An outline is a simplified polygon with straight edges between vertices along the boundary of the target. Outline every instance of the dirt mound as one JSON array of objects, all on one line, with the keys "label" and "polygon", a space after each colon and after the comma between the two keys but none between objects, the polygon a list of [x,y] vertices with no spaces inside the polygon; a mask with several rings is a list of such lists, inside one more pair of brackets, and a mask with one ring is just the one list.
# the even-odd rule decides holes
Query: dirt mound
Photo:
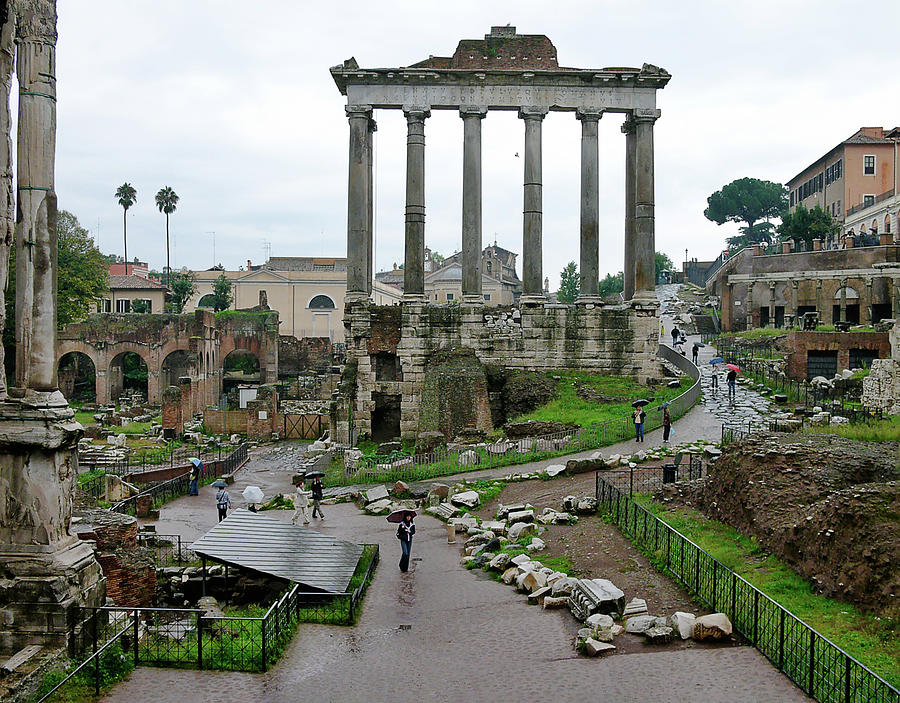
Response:
[{"label": "dirt mound", "polygon": [[578,430],[580,426],[554,421],[542,421],[530,420],[519,422],[509,422],[505,424],[503,428],[506,435],[509,439],[514,439],[567,432],[573,432]]},{"label": "dirt mound", "polygon": [[825,594],[848,601],[882,615],[900,617],[900,472],[897,465],[898,443],[860,443],[831,435],[763,435],[727,447],[709,477],[688,486],[668,490],[667,494],[700,508],[705,514],[755,538],[765,548],[784,560]]}]

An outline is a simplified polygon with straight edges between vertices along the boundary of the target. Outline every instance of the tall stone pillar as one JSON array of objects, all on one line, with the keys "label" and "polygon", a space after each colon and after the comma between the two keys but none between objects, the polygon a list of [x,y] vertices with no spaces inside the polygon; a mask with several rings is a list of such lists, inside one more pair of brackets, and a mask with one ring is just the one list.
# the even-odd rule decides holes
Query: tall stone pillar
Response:
[{"label": "tall stone pillar", "polygon": [[873,278],[868,278],[865,282],[865,310],[860,312],[865,312],[865,324],[869,325],[873,325],[873,312],[872,308],[873,292]]},{"label": "tall stone pillar", "polygon": [[635,194],[635,165],[636,151],[635,124],[631,119],[627,119],[620,128],[626,137],[625,172],[625,228],[624,251],[624,300],[631,300],[634,294],[634,279],[635,275],[634,260],[634,240]]},{"label": "tall stone pillar", "polygon": [[892,318],[895,320],[900,320],[900,277],[892,277],[890,286],[891,290],[892,314]]},{"label": "tall stone pillar", "polygon": [[848,279],[841,279],[840,284],[841,288],[840,293],[840,322],[846,322],[847,290]]},{"label": "tall stone pillar", "polygon": [[823,307],[822,295],[823,289],[823,283],[822,279],[816,279],[816,298],[815,300],[816,310],[818,314],[818,319],[820,323],[825,323],[825,317]]},{"label": "tall stone pillar", "polygon": [[546,300],[542,288],[542,122],[548,111],[546,108],[527,107],[519,110],[519,117],[525,121],[525,134],[523,232],[523,289],[522,302],[526,304],[542,304]]},{"label": "tall stone pillar", "polygon": [[[15,17],[10,17],[3,23],[0,35],[0,133],[0,202],[0,329],[5,328],[6,316],[6,295],[8,283],[9,252],[14,241],[16,212],[13,185],[13,154],[11,136],[12,117],[9,104],[15,58]],[[0,402],[7,397],[6,371],[3,345],[0,343]]]},{"label": "tall stone pillar", "polygon": [[720,299],[720,319],[722,332],[730,332],[734,331],[734,284],[730,283],[726,281],[722,287],[722,291]]},{"label": "tall stone pillar", "polygon": [[371,246],[370,192],[371,154],[369,146],[371,142],[370,129],[372,110],[370,105],[352,105],[345,108],[350,125],[349,157],[348,206],[347,244],[347,286],[346,303],[352,303],[367,299],[369,289],[367,280],[370,276],[369,265]]},{"label": "tall stone pillar", "polygon": [[799,293],[798,289],[799,285],[799,281],[795,280],[791,280],[790,314],[793,318],[795,326],[799,322],[798,317],[798,309]]},{"label": "tall stone pillar", "polygon": [[404,300],[424,302],[425,197],[425,142],[424,123],[426,118],[430,116],[430,111],[422,107],[404,109],[408,127],[407,144],[406,200],[405,223]]},{"label": "tall stone pillar", "polygon": [[374,266],[374,133],[377,128],[375,120],[371,118],[368,123],[366,146],[366,157],[368,169],[367,180],[367,228],[366,232],[367,246],[367,256],[366,289],[367,295],[371,296],[375,271]]},{"label": "tall stone pillar", "polygon": [[599,161],[598,124],[603,111],[593,111],[577,110],[576,117],[582,122],[581,156],[581,195],[580,218],[580,275],[581,279],[579,300],[587,302],[599,298]]},{"label": "tall stone pillar", "polygon": [[773,280],[768,283],[769,289],[769,322],[768,326],[772,328],[776,327],[775,313],[776,291],[776,284]]},{"label": "tall stone pillar", "polygon": [[632,118],[635,123],[635,209],[633,246],[635,277],[635,290],[633,298],[643,304],[656,304],[655,281],[655,233],[654,156],[653,127],[660,114],[660,110],[637,109],[632,112]]},{"label": "tall stone pillar", "polygon": [[481,261],[482,257],[482,120],[487,115],[487,107],[462,107],[460,112],[464,127],[462,207],[462,289],[463,301],[470,304],[483,304]]},{"label": "tall stone pillar", "polygon": [[[68,623],[77,605],[102,605],[106,581],[89,545],[69,534],[77,472],[76,445],[83,432],[56,383],[56,197],[54,191],[55,138],[56,8],[54,0],[7,3],[0,36],[0,66],[4,90],[10,85],[13,37],[19,90],[16,241],[17,247],[16,386],[0,396],[0,562],[3,566],[0,582],[0,655],[7,655],[31,643],[57,647],[65,644]],[[5,246],[10,217],[9,181],[11,176],[7,151],[1,165],[5,196],[0,245]],[[5,283],[8,264],[4,251],[0,263],[0,282]],[[10,119],[5,119],[2,138],[9,150]],[[8,117],[8,101],[2,112]]]}]

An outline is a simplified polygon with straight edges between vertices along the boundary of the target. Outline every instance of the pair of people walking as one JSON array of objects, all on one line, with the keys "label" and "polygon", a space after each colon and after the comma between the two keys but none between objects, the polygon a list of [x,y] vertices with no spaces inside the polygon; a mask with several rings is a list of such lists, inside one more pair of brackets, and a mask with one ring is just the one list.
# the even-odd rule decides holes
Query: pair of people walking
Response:
[{"label": "pair of people walking", "polygon": [[313,480],[311,486],[311,490],[308,494],[305,487],[305,478],[300,479],[296,489],[296,493],[293,501],[295,510],[291,523],[295,525],[302,516],[304,524],[310,524],[310,518],[308,511],[311,494],[313,508],[311,517],[315,518],[317,514],[323,521],[325,517],[320,505],[322,504],[324,488],[320,478],[317,475]]}]

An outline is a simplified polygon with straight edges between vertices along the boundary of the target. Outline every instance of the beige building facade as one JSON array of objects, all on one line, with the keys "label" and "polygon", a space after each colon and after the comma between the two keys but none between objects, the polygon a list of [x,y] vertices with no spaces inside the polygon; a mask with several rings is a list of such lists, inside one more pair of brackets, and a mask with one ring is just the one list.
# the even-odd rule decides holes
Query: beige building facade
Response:
[{"label": "beige building facade", "polygon": [[[244,309],[259,305],[263,292],[268,308],[278,311],[280,323],[279,334],[297,337],[327,337],[333,342],[344,342],[343,312],[347,278],[345,258],[284,257],[272,257],[265,264],[255,267],[249,260],[247,270],[231,271],[217,269],[193,272],[197,291],[188,301],[184,312],[191,312],[199,308],[210,308],[214,282],[222,274],[231,282],[233,300],[230,309]],[[394,287],[376,282],[373,286],[373,298],[377,305],[393,305],[399,303],[402,292]]]},{"label": "beige building facade", "polygon": [[141,276],[133,275],[109,275],[109,294],[101,299],[98,306],[98,312],[125,313],[133,312],[134,300],[146,301],[150,308],[144,312],[153,313],[164,313],[166,287]]}]

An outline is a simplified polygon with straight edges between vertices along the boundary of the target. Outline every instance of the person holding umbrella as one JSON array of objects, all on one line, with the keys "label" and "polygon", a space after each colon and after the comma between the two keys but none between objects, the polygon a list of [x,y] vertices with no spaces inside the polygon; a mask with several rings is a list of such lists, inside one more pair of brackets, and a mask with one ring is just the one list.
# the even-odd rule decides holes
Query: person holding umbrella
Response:
[{"label": "person holding umbrella", "polygon": [[203,467],[201,460],[197,458],[190,458],[191,468],[189,478],[190,479],[188,496],[199,496],[198,485],[199,474]]},{"label": "person holding umbrella", "polygon": [[712,369],[711,374],[711,388],[714,392],[718,390],[718,368],[717,364],[724,363],[724,359],[721,357],[716,357],[710,361]]},{"label": "person holding umbrella", "polygon": [[634,409],[632,417],[635,429],[636,442],[644,442],[644,422],[646,414],[643,408],[649,401],[642,399],[634,401],[633,405]]},{"label": "person holding umbrella", "polygon": [[412,539],[416,529],[413,520],[417,511],[410,509],[403,509],[392,512],[387,518],[388,521],[394,523],[399,522],[397,533],[397,537],[400,541],[401,545],[401,558],[399,564],[400,572],[407,572],[409,565]]},{"label": "person holding umbrella", "polygon": [[729,370],[726,377],[728,388],[729,399],[733,400],[736,393],[736,382],[737,372],[741,369],[733,364],[727,364],[726,366]]},{"label": "person holding umbrella", "polygon": [[307,472],[307,476],[313,478],[311,489],[312,499],[313,503],[312,518],[316,517],[317,511],[320,518],[324,521],[325,517],[321,507],[321,502],[323,499],[323,485],[320,478],[325,474],[319,471]]}]

